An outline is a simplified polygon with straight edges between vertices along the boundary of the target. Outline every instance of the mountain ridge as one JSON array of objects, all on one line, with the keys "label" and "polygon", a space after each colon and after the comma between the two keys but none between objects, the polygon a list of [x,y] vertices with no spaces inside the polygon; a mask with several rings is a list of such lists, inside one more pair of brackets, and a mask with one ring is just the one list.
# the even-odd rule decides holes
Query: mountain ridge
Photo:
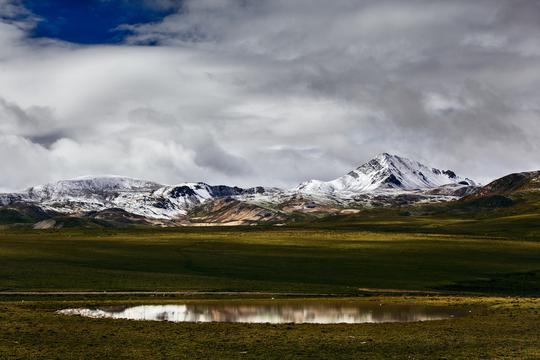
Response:
[{"label": "mountain ridge", "polygon": [[[0,194],[0,205],[7,206],[18,203],[28,204],[39,207],[44,210],[69,216],[92,216],[109,214],[105,210],[117,209],[156,222],[190,222],[190,212],[197,213],[196,219],[206,219],[201,214],[201,209],[213,213],[206,216],[208,220],[231,218],[247,221],[281,221],[293,213],[334,213],[348,207],[394,206],[419,202],[433,202],[454,200],[470,193],[477,186],[474,181],[459,176],[450,170],[440,170],[400,156],[383,153],[343,176],[327,182],[316,180],[305,182],[292,189],[261,187],[244,188],[225,185],[211,185],[201,182],[181,183],[174,185],[165,185],[150,181],[111,175],[87,176],[34,186],[18,193]],[[115,213],[117,217],[126,218],[124,214]],[[200,206],[213,202],[217,204],[202,207]],[[233,199],[235,203],[220,201]]]}]

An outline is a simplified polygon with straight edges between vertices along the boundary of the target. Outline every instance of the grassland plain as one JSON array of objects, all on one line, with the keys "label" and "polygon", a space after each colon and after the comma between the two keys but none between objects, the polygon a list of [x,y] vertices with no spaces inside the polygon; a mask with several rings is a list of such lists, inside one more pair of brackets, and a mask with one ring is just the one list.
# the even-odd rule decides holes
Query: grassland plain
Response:
[{"label": "grassland plain", "polygon": [[[517,218],[511,214],[501,214],[498,220],[448,216],[373,212],[363,217],[337,217],[316,223],[283,228],[267,227],[156,229],[71,229],[36,231],[23,228],[3,228],[0,232],[0,358],[16,359],[183,358],[426,358],[497,358],[534,359],[540,357],[540,338],[539,274],[540,244],[535,214]],[[413,301],[422,303],[483,304],[486,310],[465,318],[410,324],[306,325],[181,324],[78,318],[54,314],[60,308],[109,304],[182,302],[187,300],[175,297],[142,297],[134,295],[73,296],[1,295],[7,291],[71,291],[75,290],[104,291],[250,291],[327,293],[369,301]],[[439,296],[393,297],[366,294],[361,288],[368,288],[443,292]]]},{"label": "grassland plain", "polygon": [[[289,325],[208,323],[204,324],[95,319],[59,315],[54,312],[58,308],[100,305],[157,303],[157,300],[99,300],[25,301],[24,303],[6,300],[0,304],[0,358],[6,359],[384,359],[538,359],[540,355],[540,300],[520,297],[372,297],[365,299],[354,299],[350,301],[398,302],[461,306],[473,308],[471,316],[431,322],[347,325]],[[168,299],[158,303],[176,303],[194,300]]]},{"label": "grassland plain", "polygon": [[[488,281],[494,293],[538,295],[540,244],[535,238],[443,233],[432,226],[430,234],[420,224],[415,228],[405,221],[404,225],[386,220],[386,231],[375,231],[373,221],[365,231],[360,225],[354,231],[350,225],[331,228],[299,228],[159,229],[113,230],[104,229],[35,231],[29,230],[6,230],[0,233],[0,290],[37,290],[42,291],[65,290],[117,290],[292,291],[354,294],[358,288],[386,288],[416,290],[430,290],[477,281]],[[497,288],[497,280],[509,278],[521,279],[510,287]]]}]

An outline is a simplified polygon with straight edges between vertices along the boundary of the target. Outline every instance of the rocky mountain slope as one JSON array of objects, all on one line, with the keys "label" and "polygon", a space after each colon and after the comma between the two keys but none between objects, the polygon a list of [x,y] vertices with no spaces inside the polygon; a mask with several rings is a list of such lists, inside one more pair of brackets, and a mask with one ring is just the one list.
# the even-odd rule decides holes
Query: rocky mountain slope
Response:
[{"label": "rocky mountain slope", "polygon": [[478,189],[464,199],[465,200],[469,200],[496,195],[505,196],[515,194],[521,192],[540,190],[540,171],[535,171],[531,172],[524,172],[511,174],[498,179]]},{"label": "rocky mountain slope", "polygon": [[384,153],[347,174],[334,180],[326,181],[311,180],[289,190],[259,187],[247,189],[224,185],[214,186],[203,183],[183,183],[175,185],[164,185],[149,181],[113,176],[84,177],[32,187],[19,193],[0,194],[0,205],[4,211],[19,212],[23,209],[38,209],[45,214],[59,216],[85,217],[100,220],[112,219],[116,221],[159,224],[164,225],[193,224],[239,224],[268,222],[279,223],[291,218],[292,214],[333,214],[365,207],[406,205],[421,202],[438,202],[458,199],[471,193],[477,188],[474,181],[456,175],[453,171],[436,169],[405,158]]},{"label": "rocky mountain slope", "polygon": [[508,215],[535,214],[540,214],[540,171],[534,171],[532,172],[526,172],[510,174],[501,178],[497,179],[465,196],[457,202],[454,207],[461,208],[470,208],[477,209],[478,212],[485,212],[489,210],[504,209]]}]

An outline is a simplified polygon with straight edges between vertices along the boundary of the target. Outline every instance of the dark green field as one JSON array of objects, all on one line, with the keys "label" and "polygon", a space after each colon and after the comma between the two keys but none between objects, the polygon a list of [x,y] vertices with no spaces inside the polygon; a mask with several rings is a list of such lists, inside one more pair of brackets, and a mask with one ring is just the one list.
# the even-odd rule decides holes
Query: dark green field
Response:
[{"label": "dark green field", "polygon": [[[0,233],[0,290],[156,290],[295,291],[355,294],[358,288],[384,288],[418,290],[432,290],[478,282],[491,284],[491,293],[539,295],[540,243],[536,237],[499,233],[499,236],[454,233],[454,228],[466,229],[467,224],[461,225],[452,220],[427,223],[425,219],[396,217],[375,222],[326,226],[287,228],[238,228],[218,229],[212,228],[109,230],[105,229],[33,231],[29,230],[7,230]],[[498,284],[510,277],[519,280],[510,284]],[[487,223],[486,232],[493,226]]]},{"label": "dark green field", "polygon": [[[443,215],[421,216],[386,213],[385,217],[374,212],[368,216],[335,218],[304,226],[286,227],[151,229],[71,229],[38,231],[5,227],[0,233],[0,312],[0,358],[26,359],[57,358],[245,358],[501,358],[532,359],[540,357],[540,303],[535,297],[540,295],[540,244],[538,215],[478,219]],[[88,319],[58,315],[53,312],[64,307],[90,305],[182,301],[182,297],[102,296],[50,296],[21,294],[27,291],[76,291],[235,291],[284,293],[291,292],[326,294],[380,301],[456,303],[460,304],[483,303],[485,311],[466,318],[412,324],[304,325],[181,324]],[[386,293],[397,295],[400,291],[420,291],[431,295],[416,294],[415,298],[389,297]]]}]

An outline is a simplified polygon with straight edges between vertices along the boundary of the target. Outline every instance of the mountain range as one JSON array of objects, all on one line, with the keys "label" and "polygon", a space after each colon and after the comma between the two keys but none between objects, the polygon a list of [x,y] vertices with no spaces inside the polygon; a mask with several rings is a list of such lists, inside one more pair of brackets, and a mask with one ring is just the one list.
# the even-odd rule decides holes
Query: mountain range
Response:
[{"label": "mountain range", "polygon": [[222,185],[215,186],[204,183],[182,183],[174,185],[164,185],[149,181],[116,176],[90,176],[35,186],[20,192],[0,194],[0,223],[33,223],[37,228],[58,227],[67,222],[85,218],[98,221],[128,224],[136,223],[166,226],[193,225],[241,225],[266,223],[280,225],[299,218],[318,217],[329,215],[356,213],[366,208],[383,207],[395,207],[456,201],[460,199],[476,199],[509,188],[512,192],[531,183],[535,186],[540,182],[540,175],[516,175],[501,185],[495,182],[483,187],[471,179],[460,176],[450,170],[440,170],[400,156],[383,153],[345,175],[331,181],[309,180],[291,189],[263,187],[244,188]]}]

